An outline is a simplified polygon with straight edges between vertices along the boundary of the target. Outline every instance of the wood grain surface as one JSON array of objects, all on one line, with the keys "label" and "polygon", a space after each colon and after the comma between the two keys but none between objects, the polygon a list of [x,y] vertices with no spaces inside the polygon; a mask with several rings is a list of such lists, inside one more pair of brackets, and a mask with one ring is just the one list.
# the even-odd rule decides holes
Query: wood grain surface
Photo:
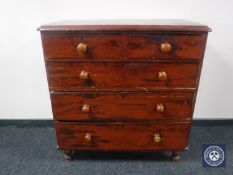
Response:
[{"label": "wood grain surface", "polygon": [[[173,151],[178,150],[184,150],[187,144],[188,140],[188,136],[190,125],[191,124],[186,122],[184,123],[132,123],[97,123],[93,122],[91,123],[81,122],[83,123],[74,122],[66,123],[60,122],[55,124],[56,131],[58,144],[61,149],[82,150],[131,150],[129,151],[136,150],[166,151],[171,150]],[[159,134],[161,138],[161,142],[156,144],[153,140],[154,134]],[[87,142],[84,138],[86,134],[91,134],[91,141]]]},{"label": "wood grain surface", "polygon": [[[195,88],[196,84],[198,68],[199,64],[195,63],[182,63],[178,64],[172,63],[87,63],[65,62],[47,62],[47,72],[50,90],[55,91],[108,91],[129,89],[134,90],[153,90],[153,88]],[[79,75],[81,71],[87,71],[89,74],[89,80],[80,80]],[[166,81],[159,80],[158,75],[161,71],[166,72],[168,77]]]},{"label": "wood grain surface", "polygon": [[[179,121],[190,120],[192,115],[192,105],[194,94],[193,92],[158,92],[154,93],[148,92],[143,93],[123,92],[116,92],[94,93],[88,92],[90,93],[55,93],[51,94],[51,98],[54,116],[55,120],[62,121],[129,121],[149,121],[168,120]],[[81,110],[83,105],[90,105],[90,113],[83,113]],[[157,112],[157,104],[163,104],[164,108],[164,112]]]},{"label": "wood grain surface", "polygon": [[[100,59],[111,60],[120,60],[145,59],[149,60],[154,59],[163,59],[161,60],[169,59],[178,60],[182,59],[186,60],[197,59],[197,60],[201,59],[202,54],[204,50],[205,42],[207,34],[190,35],[176,35],[167,33],[163,34],[120,34],[122,33],[114,34],[100,34],[82,33],[78,34],[74,33],[42,33],[42,43],[43,43],[45,59],[51,60],[58,59],[74,59],[78,61],[87,60],[96,60]],[[161,53],[160,48],[161,44],[165,42],[169,42],[172,47],[171,53]],[[88,48],[86,54],[80,54],[77,50],[77,45],[82,42],[86,44]]]},{"label": "wood grain surface", "polygon": [[143,32],[151,32],[149,31],[158,32],[162,32],[166,31],[171,32],[183,32],[181,33],[187,32],[191,33],[204,32],[210,32],[211,30],[209,27],[198,23],[185,20],[173,19],[107,19],[103,20],[71,20],[61,21],[43,25],[39,28],[37,29],[43,32],[55,32],[59,31],[68,32],[88,32],[86,31],[98,32],[102,33],[103,32],[123,31],[132,32],[138,31]]}]

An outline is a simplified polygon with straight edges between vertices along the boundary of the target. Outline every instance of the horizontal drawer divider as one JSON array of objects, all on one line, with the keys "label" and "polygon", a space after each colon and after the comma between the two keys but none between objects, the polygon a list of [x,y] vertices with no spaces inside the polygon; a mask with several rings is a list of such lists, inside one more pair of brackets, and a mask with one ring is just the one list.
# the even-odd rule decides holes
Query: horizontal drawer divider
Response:
[{"label": "horizontal drawer divider", "polygon": [[90,123],[95,124],[157,124],[174,123],[191,123],[192,119],[190,118],[191,119],[183,120],[164,120],[160,119],[156,120],[134,120],[128,121],[130,120],[126,121],[102,121],[98,120],[88,121],[80,121],[74,120],[76,121],[67,121],[59,120],[55,120],[55,123],[81,123],[86,124]]},{"label": "horizontal drawer divider", "polygon": [[172,91],[170,92],[180,91],[184,91],[195,92],[196,90],[196,88],[176,88],[172,89],[168,88],[164,89],[150,90],[146,90],[148,88],[144,88],[145,90],[101,90],[85,91],[81,90],[83,91],[50,91],[50,94],[74,94],[91,93],[151,93],[162,92],[166,91],[167,92]]},{"label": "horizontal drawer divider", "polygon": [[147,58],[129,59],[125,58],[117,60],[118,59],[77,59],[71,59],[67,58],[61,59],[55,59],[57,58],[49,59],[45,58],[43,59],[47,62],[82,62],[93,63],[97,62],[104,63],[135,63],[139,62],[149,63],[153,62],[154,63],[158,62],[159,63],[171,63],[169,62],[176,63],[198,63],[202,61],[199,59],[180,59],[180,60],[176,58],[172,59],[166,59],[160,58],[162,59],[151,58]]}]

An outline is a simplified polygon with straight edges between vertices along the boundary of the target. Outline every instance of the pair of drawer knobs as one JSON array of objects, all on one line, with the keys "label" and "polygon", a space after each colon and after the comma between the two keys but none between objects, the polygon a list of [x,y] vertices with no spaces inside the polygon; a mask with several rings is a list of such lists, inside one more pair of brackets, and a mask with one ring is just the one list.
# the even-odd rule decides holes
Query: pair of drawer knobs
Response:
[{"label": "pair of drawer knobs", "polygon": [[[160,51],[163,53],[170,53],[172,49],[172,48],[171,44],[167,42],[165,42],[161,44],[160,47]],[[87,44],[83,43],[79,43],[77,46],[77,51],[78,51],[80,55],[84,55],[87,51],[88,49]]]},{"label": "pair of drawer knobs", "polygon": [[[79,75],[79,78],[82,80],[88,80],[89,78],[89,73],[86,71],[81,71]],[[168,76],[166,72],[162,71],[163,72],[159,72],[158,75],[158,79],[162,81],[163,81],[167,80]]]},{"label": "pair of drawer knobs", "polygon": [[[81,108],[81,112],[86,113],[90,113],[90,105],[84,104]],[[161,113],[164,112],[165,108],[163,104],[157,104],[156,107],[156,111]]]},{"label": "pair of drawer knobs", "polygon": [[[156,133],[155,135],[154,133],[153,140],[155,143],[160,143],[162,140],[160,134]],[[84,136],[84,141],[87,142],[91,142],[92,141],[92,137],[91,133],[86,133]]]}]

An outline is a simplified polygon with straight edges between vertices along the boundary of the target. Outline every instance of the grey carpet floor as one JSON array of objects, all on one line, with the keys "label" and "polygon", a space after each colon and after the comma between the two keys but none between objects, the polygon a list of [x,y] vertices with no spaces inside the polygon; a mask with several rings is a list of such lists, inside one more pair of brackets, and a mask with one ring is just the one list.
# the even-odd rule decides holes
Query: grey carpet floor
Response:
[{"label": "grey carpet floor", "polygon": [[[141,175],[145,174],[150,175],[154,174],[163,175],[195,175],[212,175],[233,174],[233,126],[222,127],[192,127],[189,143],[189,150],[181,154],[181,159],[177,162],[173,163],[169,161],[169,153],[154,153],[150,152],[142,153],[126,153],[112,152],[108,153],[102,152],[82,152],[75,155],[75,160],[69,162],[64,160],[63,153],[60,151],[56,150],[55,130],[50,127],[34,127],[28,128],[6,127],[0,127],[0,175],[106,175]],[[226,144],[226,168],[206,168],[202,167],[202,144],[209,144],[207,143],[220,144]]]}]

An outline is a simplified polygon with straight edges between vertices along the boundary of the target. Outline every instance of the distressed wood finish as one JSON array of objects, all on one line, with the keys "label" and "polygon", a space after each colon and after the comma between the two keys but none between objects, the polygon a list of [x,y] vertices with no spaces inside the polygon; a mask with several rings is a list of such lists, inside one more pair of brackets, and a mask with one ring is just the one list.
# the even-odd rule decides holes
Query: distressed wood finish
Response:
[{"label": "distressed wood finish", "polygon": [[[99,90],[103,91],[105,90],[109,91],[118,90],[124,90],[125,88],[133,90],[153,90],[153,88],[165,88],[169,87],[178,88],[195,88],[196,84],[198,68],[199,67],[198,63],[182,63],[178,64],[170,63],[106,63],[87,63],[65,62],[47,62],[48,82],[49,80],[50,90],[57,91],[80,91],[78,90],[86,91]],[[90,77],[86,80],[80,80],[79,75],[81,71],[87,71]],[[165,81],[159,79],[158,74],[163,71],[166,72],[168,77]]]},{"label": "distressed wood finish", "polygon": [[[190,120],[192,115],[192,104],[194,93],[192,92],[158,92],[154,93],[150,92],[143,93],[121,92],[122,93],[114,92],[107,92],[105,93],[71,93],[67,94],[59,93],[55,93],[51,94],[51,97],[53,109],[53,113],[56,120],[61,121],[143,121],[172,120],[176,121],[181,120]],[[90,111],[87,113],[83,113],[81,109],[83,105],[90,105]],[[164,112],[157,112],[157,104],[163,104],[164,108]]]},{"label": "distressed wood finish", "polygon": [[[156,150],[160,151],[179,150],[184,150],[187,144],[188,132],[190,127],[190,123],[149,123],[94,123],[77,122],[67,123],[60,122],[55,124],[57,135],[57,139],[58,143],[61,147],[65,149],[92,150],[110,150],[127,151],[145,150],[150,151]],[[161,143],[155,143],[153,139],[155,134],[159,134],[161,138]],[[87,133],[91,135],[91,141],[85,141],[84,137]]]},{"label": "distressed wood finish", "polygon": [[[118,34],[69,34],[71,33],[63,34],[56,34],[52,33],[52,34],[48,33],[50,34],[46,34],[42,35],[42,41],[45,48],[44,52],[46,60],[47,59],[58,59],[63,58],[68,59],[77,58],[77,60],[84,58],[87,60],[99,58],[113,59],[117,59],[122,57],[122,38],[123,37]],[[82,42],[87,44],[87,53],[83,54],[84,55],[78,53],[77,48],[78,44]]]},{"label": "distressed wood finish", "polygon": [[107,32],[132,32],[130,33],[137,32],[157,32],[161,33],[166,32],[173,33],[171,32],[188,33],[194,34],[197,33],[206,33],[212,31],[209,27],[201,24],[189,21],[184,20],[166,19],[123,19],[125,20],[119,19],[112,19],[108,20],[79,20],[61,21],[43,25],[37,29],[40,31],[45,32],[96,32],[100,33]]},{"label": "distressed wood finish", "polygon": [[[46,33],[42,35],[42,40],[45,50],[44,48],[45,59],[51,60],[68,59],[66,60],[74,59],[78,61],[85,60],[97,60],[101,59],[110,60],[120,60],[143,59],[157,59],[162,60],[169,59],[178,60],[182,59],[184,60],[201,59],[204,48],[207,34],[205,35],[201,34],[193,35],[172,35],[168,33],[162,34],[106,34],[92,34],[66,33],[62,34],[58,33]],[[160,50],[160,45],[165,42],[169,42],[172,47],[171,53],[162,53]],[[77,47],[79,43],[85,43],[87,46],[87,51],[85,54],[81,54],[77,51]]]},{"label": "distressed wood finish", "polygon": [[[201,59],[205,44],[206,36],[208,35],[173,35],[168,33],[166,34],[161,35],[151,34],[129,34],[128,36],[127,53],[127,57],[130,59],[143,58],[147,59],[151,59],[155,58],[163,60],[166,59],[178,60],[182,59],[184,60]],[[171,44],[171,52],[169,53],[161,53],[160,48],[162,43],[167,43]]]},{"label": "distressed wood finish", "polygon": [[137,20],[113,21],[101,20],[99,21],[73,21],[44,25],[39,28],[41,34],[46,68],[58,145],[59,149],[64,151],[66,159],[70,160],[73,154],[77,150],[131,151],[172,151],[172,161],[179,160],[179,151],[186,150],[198,87],[205,48],[208,33],[211,29],[203,25],[186,21],[168,20]]}]

